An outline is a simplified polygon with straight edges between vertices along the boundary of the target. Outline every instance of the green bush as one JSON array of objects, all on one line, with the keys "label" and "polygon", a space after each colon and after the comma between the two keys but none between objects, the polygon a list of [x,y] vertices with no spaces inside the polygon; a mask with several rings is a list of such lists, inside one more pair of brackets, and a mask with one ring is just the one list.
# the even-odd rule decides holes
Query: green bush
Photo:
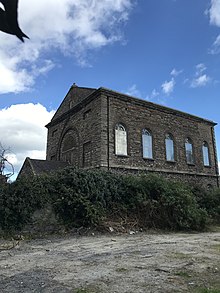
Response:
[{"label": "green bush", "polygon": [[149,175],[147,176],[134,177],[130,176],[126,178],[127,184],[126,183],[128,197],[127,199],[132,212],[138,215],[140,223],[145,227],[149,227],[166,228],[175,230],[190,229],[202,229],[205,227],[207,220],[207,214],[205,210],[199,207],[193,194],[188,186],[184,184],[166,180],[162,177]]},{"label": "green bush", "polygon": [[106,220],[117,221],[124,218],[131,222],[135,220],[137,226],[144,228],[159,228],[175,230],[201,230],[206,226],[208,218],[217,219],[219,216],[220,196],[220,190],[218,189],[208,192],[194,188],[193,189],[186,185],[166,180],[162,177],[149,175],[135,176],[128,176],[101,171],[87,171],[79,170],[69,167],[53,174],[36,177],[29,179],[23,178],[12,184],[7,184],[0,187],[0,226],[3,230],[16,229],[22,229],[24,225],[31,222],[34,211],[45,207],[48,203],[52,207],[58,220],[67,227],[77,227],[82,226],[86,227],[97,226],[101,224]]},{"label": "green bush", "polygon": [[43,198],[45,197],[45,186],[40,178],[35,177],[30,179],[23,178],[11,184],[7,184],[0,192],[0,227],[4,230],[19,230],[23,228],[23,226],[31,221],[33,212],[38,209],[44,206],[44,202]]},{"label": "green bush", "polygon": [[109,209],[112,204],[112,200],[118,197],[118,188],[117,180],[119,177],[112,174],[111,175],[106,172],[94,171],[86,171],[75,170],[72,168],[68,168],[55,174],[51,179],[53,183],[52,186],[56,186],[51,193],[53,193],[53,206],[56,214],[63,223],[69,226],[83,226],[98,225],[105,215],[107,209]]},{"label": "green bush", "polygon": [[201,208],[206,210],[211,221],[216,223],[220,223],[220,188],[211,189],[209,190],[205,190],[199,186],[197,186],[193,188],[192,191],[195,196],[196,200],[198,204]]}]

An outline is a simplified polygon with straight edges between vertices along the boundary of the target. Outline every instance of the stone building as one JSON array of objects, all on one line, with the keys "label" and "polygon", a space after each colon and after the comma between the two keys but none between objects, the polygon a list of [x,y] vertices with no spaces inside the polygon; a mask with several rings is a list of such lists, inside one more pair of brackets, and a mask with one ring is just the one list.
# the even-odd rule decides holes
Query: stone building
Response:
[{"label": "stone building", "polygon": [[78,87],[74,84],[70,89],[51,121],[46,127],[48,128],[47,149],[47,161],[56,161],[67,162],[75,167],[89,169],[100,168],[113,171],[142,173],[155,172],[170,178],[201,184],[205,186],[218,186],[218,169],[214,129],[216,123],[202,118],[136,98],[104,88],[99,89]]}]

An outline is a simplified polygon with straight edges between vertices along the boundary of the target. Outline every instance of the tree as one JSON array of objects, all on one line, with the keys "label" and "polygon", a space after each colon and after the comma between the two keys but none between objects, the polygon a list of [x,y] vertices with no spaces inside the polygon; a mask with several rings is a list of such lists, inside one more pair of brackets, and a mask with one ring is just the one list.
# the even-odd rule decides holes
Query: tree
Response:
[{"label": "tree", "polygon": [[1,143],[0,144],[0,180],[7,181],[13,174],[14,176],[14,167],[12,163],[8,160],[8,155],[10,152],[10,148],[5,149]]}]

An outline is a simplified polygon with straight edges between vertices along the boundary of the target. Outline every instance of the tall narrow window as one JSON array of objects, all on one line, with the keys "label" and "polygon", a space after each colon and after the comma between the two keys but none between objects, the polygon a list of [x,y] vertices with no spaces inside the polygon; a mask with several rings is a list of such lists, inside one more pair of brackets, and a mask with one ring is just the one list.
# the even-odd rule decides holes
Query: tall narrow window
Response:
[{"label": "tall narrow window", "polygon": [[127,155],[127,133],[125,128],[122,124],[118,123],[115,128],[115,151],[116,155]]},{"label": "tall narrow window", "polygon": [[142,131],[142,138],[143,154],[143,158],[152,159],[153,157],[152,140],[152,136],[150,132],[148,130],[144,129]]},{"label": "tall narrow window", "polygon": [[166,134],[165,138],[166,154],[166,160],[169,161],[174,161],[174,142],[171,134]]},{"label": "tall narrow window", "polygon": [[204,141],[203,143],[202,150],[203,154],[203,158],[204,166],[210,166],[209,151],[208,143]]},{"label": "tall narrow window", "polygon": [[186,138],[185,143],[186,158],[187,164],[194,164],[193,148],[192,142],[190,138]]}]

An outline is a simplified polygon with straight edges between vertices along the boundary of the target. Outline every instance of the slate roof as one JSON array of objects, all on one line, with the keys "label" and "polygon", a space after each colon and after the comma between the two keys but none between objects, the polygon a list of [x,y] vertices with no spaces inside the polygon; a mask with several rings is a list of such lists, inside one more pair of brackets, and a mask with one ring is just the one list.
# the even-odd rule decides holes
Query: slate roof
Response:
[{"label": "slate roof", "polygon": [[70,163],[59,161],[50,161],[46,160],[32,159],[28,157],[27,157],[19,173],[19,175],[23,175],[25,172],[26,167],[28,167],[29,171],[31,170],[31,173],[34,175],[38,175],[44,173],[52,172],[57,170],[62,169],[70,165],[68,164]]}]

